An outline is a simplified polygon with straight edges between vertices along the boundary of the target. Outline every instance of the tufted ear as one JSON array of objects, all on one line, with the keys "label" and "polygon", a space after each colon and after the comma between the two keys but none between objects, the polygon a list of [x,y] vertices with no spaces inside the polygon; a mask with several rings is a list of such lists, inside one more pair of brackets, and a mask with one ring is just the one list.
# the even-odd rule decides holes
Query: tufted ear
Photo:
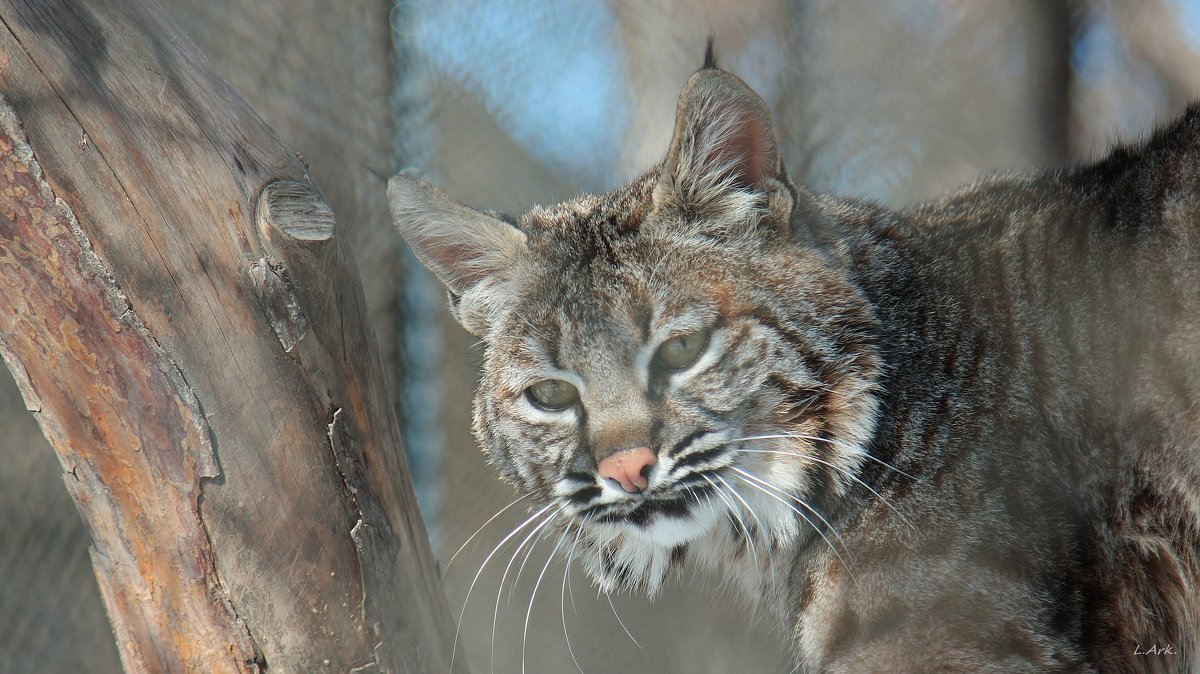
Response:
[{"label": "tufted ear", "polygon": [[497,281],[512,265],[526,245],[525,235],[513,226],[493,216],[460,203],[435,186],[412,176],[400,174],[390,179],[387,189],[390,209],[396,226],[419,260],[437,276],[456,299],[455,315],[468,331],[480,336],[485,331],[492,311],[498,305]]},{"label": "tufted ear", "polygon": [[525,245],[525,236],[514,227],[488,214],[471,208],[455,200],[442,190],[420,179],[403,174],[393,177],[388,184],[388,199],[394,223],[419,260],[436,275],[453,294],[461,295],[488,277],[507,267]]},{"label": "tufted ear", "polygon": [[723,211],[748,207],[748,203],[760,203],[762,195],[769,190],[773,179],[783,177],[776,138],[769,111],[764,101],[738,77],[714,67],[705,67],[692,76],[682,90],[678,105],[674,133],[655,196],[657,204],[672,204],[687,212],[718,216]]}]

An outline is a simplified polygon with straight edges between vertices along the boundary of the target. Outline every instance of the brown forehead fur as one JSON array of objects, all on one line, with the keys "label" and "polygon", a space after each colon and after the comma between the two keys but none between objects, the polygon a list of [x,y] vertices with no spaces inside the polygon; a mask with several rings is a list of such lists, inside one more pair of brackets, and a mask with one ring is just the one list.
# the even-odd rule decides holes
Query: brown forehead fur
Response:
[{"label": "brown forehead fur", "polygon": [[[629,272],[654,272],[656,282],[674,285],[680,299],[692,294],[686,284],[673,284],[674,278],[682,274],[705,282],[705,292],[696,294],[728,311],[738,311],[732,275],[754,275],[754,270],[743,263],[776,252],[752,235],[734,245],[714,237],[708,239],[681,232],[676,220],[683,216],[673,204],[656,208],[653,194],[660,179],[661,167],[655,167],[630,183],[604,195],[585,194],[557,204],[535,207],[517,221],[517,227],[528,236],[528,245],[520,264],[526,267],[524,297],[553,298],[555,306],[583,311],[596,303],[598,290],[602,301],[614,291],[637,292],[639,284]],[[790,247],[786,255],[792,275],[779,275],[778,286],[794,284],[797,266],[812,268],[815,257]],[[769,286],[777,286],[773,279],[762,279]],[[756,227],[753,223],[746,228],[748,234]]]},{"label": "brown forehead fur", "polygon": [[[528,246],[512,275],[520,290],[512,295],[516,305],[502,329],[493,333],[494,340],[505,341],[532,333],[554,353],[561,352],[567,340],[583,351],[592,351],[585,342],[612,347],[611,338],[645,340],[655,306],[667,317],[701,304],[725,317],[749,311],[749,289],[757,285],[762,292],[777,292],[795,284],[796,275],[815,277],[807,256],[790,249],[784,264],[787,273],[759,275],[750,263],[774,252],[749,239],[741,245],[680,234],[675,220],[682,216],[673,206],[655,208],[654,193],[662,170],[656,167],[625,186],[604,195],[583,195],[555,205],[535,207],[516,223],[528,238]],[[757,283],[747,285],[742,278],[753,277]]]}]

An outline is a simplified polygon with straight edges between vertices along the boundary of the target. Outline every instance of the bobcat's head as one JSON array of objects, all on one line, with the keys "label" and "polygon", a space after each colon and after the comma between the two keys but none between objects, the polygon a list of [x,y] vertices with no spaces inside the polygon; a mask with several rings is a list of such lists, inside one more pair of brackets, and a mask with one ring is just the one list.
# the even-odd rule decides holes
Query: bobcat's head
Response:
[{"label": "bobcat's head", "polygon": [[861,468],[877,414],[876,325],[865,301],[830,254],[814,244],[810,231],[826,215],[812,195],[790,184],[780,161],[769,112],[761,99],[734,75],[708,66],[692,76],[681,94],[674,136],[664,162],[613,193],[579,198],[510,219],[466,207],[426,182],[400,175],[390,182],[389,196],[395,222],[415,253],[449,289],[454,316],[486,345],[485,369],[475,400],[474,432],[502,474],[537,505],[526,527],[561,527],[560,549],[582,559],[601,587],[656,590],[699,540],[718,544],[704,548],[738,556],[761,541],[759,551],[818,535],[825,526],[819,504],[835,503]]}]

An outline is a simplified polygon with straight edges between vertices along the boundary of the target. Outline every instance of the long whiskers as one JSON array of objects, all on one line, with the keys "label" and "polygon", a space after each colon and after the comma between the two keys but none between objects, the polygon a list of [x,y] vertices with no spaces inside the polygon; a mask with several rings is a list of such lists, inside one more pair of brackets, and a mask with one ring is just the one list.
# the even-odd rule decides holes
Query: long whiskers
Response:
[{"label": "long whiskers", "polygon": [[[568,549],[567,558],[564,565],[564,571],[562,585],[560,592],[560,612],[562,619],[562,625],[564,637],[571,658],[580,674],[585,674],[577,659],[570,641],[565,614],[565,599],[570,578],[570,568],[574,558],[575,551],[583,528],[577,528],[575,538],[570,548]],[[574,609],[574,598],[572,592],[572,604]]]},{"label": "long whiskers", "polygon": [[[532,554],[533,550],[550,529],[543,529],[542,533],[527,547],[525,553],[514,577],[514,581],[509,586],[509,593],[507,601],[511,602],[512,596],[515,591],[525,567]],[[560,514],[566,508],[561,508],[555,514]],[[500,586],[503,587],[503,578]]]},{"label": "long whiskers", "polygon": [[548,504],[528,517],[501,540],[486,557],[474,577],[468,589],[457,623],[450,666],[450,672],[453,669],[462,622],[470,596],[481,575],[488,564],[502,546],[514,537],[522,530],[552,508],[555,504]]},{"label": "long whiskers", "polygon": [[753,536],[749,530],[736,505],[711,478],[701,473],[701,476],[714,490],[717,495],[728,507],[728,513],[731,519],[736,518],[733,523],[741,528],[748,548],[754,560],[755,566],[759,565],[756,551],[753,544]]},{"label": "long whiskers", "polygon": [[487,526],[493,522],[505,512],[517,504],[529,497],[529,493],[519,497],[499,510],[480,526],[455,552],[447,563],[443,570],[443,575],[447,572],[459,554],[466,548],[468,544],[478,536]]},{"label": "long whiskers", "polygon": [[869,491],[890,509],[903,522],[915,531],[917,527],[909,520],[888,500],[868,484],[860,479],[848,470],[833,463],[815,456],[797,451],[777,450],[760,450],[743,448],[735,451],[747,453],[775,454],[793,456],[820,463],[840,472]]},{"label": "long whiskers", "polygon": [[820,520],[827,528],[831,530],[841,543],[844,549],[846,548],[844,541],[835,527],[818,511],[801,498],[785,491],[767,481],[740,468],[732,465],[731,469],[746,477],[750,478],[756,482],[789,499],[802,506]]},{"label": "long whiskers", "polygon": [[500,600],[507,576],[513,564],[523,548],[563,511],[565,507],[560,505],[558,509],[546,516],[543,521],[530,531],[528,535],[521,542],[514,551],[501,577],[497,594],[493,616],[493,625],[491,635],[491,668],[494,672],[494,660],[495,638]]},{"label": "long whiskers", "polygon": [[[795,455],[812,460],[837,470],[867,489],[884,503],[907,525],[915,530],[916,528],[896,507],[869,485],[843,467],[837,466],[828,461],[812,455],[796,451]],[[797,439],[811,441],[824,442],[839,447],[861,450],[850,445],[828,438],[799,433],[782,433],[742,437],[729,442],[733,442],[776,439]],[[867,451],[859,454],[903,476],[913,480],[918,478],[872,455]],[[738,451],[761,451],[765,454],[766,450],[750,450],[742,449]],[[789,453],[783,450],[779,453]]]},{"label": "long whiskers", "polygon": [[730,494],[740,502],[750,514],[756,522],[760,530],[765,536],[768,530],[753,507],[744,499],[734,486],[727,481],[719,474],[713,475],[721,484],[725,486]]},{"label": "long whiskers", "polygon": [[640,644],[632,634],[619,615],[611,598],[611,594],[609,592],[605,592],[604,594],[613,613],[616,619],[623,630],[635,645],[640,649],[642,648]]},{"label": "long whiskers", "polygon": [[[839,559],[853,580],[857,582],[849,565],[833,543],[818,526],[801,511],[791,504],[789,500],[794,501],[803,506],[826,523],[834,534],[841,540],[840,534],[818,513],[805,502],[750,474],[735,466],[729,467],[738,473],[739,477],[750,486],[785,505],[807,522],[822,538]],[[775,492],[788,498],[783,498]]]},{"label": "long whiskers", "polygon": [[[734,486],[727,481],[720,474],[715,474],[714,477],[725,486],[734,497],[740,501],[757,523],[764,536],[768,536],[767,532],[769,531],[760,518],[755,510],[737,490]],[[763,566],[768,569],[771,576],[771,582],[773,586],[776,582],[777,578],[776,573],[776,565],[772,564],[769,562]],[[767,538],[768,550],[771,547],[769,538]]]},{"label": "long whiskers", "polygon": [[533,606],[541,583],[545,576],[546,572],[565,539],[565,532],[560,533],[558,541],[548,557],[534,585],[525,617],[521,652],[522,674],[525,674],[526,654],[526,650],[529,624]]},{"label": "long whiskers", "polygon": [[916,477],[878,458],[856,446],[830,438],[797,433],[781,433],[742,437],[733,439],[727,442],[732,443],[744,441],[771,439],[800,439],[818,442],[822,442],[846,449],[854,450],[857,454],[875,462],[903,476],[916,481]]}]

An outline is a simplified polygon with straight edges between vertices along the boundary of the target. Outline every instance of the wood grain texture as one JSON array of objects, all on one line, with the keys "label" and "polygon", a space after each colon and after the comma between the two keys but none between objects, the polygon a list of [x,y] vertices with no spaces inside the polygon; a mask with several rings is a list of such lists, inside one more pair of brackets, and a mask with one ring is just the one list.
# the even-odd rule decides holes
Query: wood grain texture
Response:
[{"label": "wood grain texture", "polygon": [[[259,192],[273,181],[286,180],[313,189],[301,163],[222,81],[160,12],[123,1],[0,1],[0,90],[10,111],[6,134],[0,277],[6,286],[0,312],[5,357],[67,470],[81,478],[71,491],[94,536],[96,568],[127,671],[449,671],[450,621],[407,476],[391,399],[364,315],[364,301],[353,261],[338,228],[331,237],[311,241],[256,215]],[[272,324],[272,307],[283,306],[285,319],[304,321],[287,350]]]},{"label": "wood grain texture", "polygon": [[400,240],[391,223],[384,195],[385,178],[395,173],[394,129],[396,113],[390,100],[399,68],[391,43],[390,0],[165,0],[161,3],[172,18],[204,54],[215,72],[264,119],[288,146],[300,154],[307,170],[334,211],[359,265],[371,324],[377,336],[385,369],[395,378],[399,363],[398,333]]}]

